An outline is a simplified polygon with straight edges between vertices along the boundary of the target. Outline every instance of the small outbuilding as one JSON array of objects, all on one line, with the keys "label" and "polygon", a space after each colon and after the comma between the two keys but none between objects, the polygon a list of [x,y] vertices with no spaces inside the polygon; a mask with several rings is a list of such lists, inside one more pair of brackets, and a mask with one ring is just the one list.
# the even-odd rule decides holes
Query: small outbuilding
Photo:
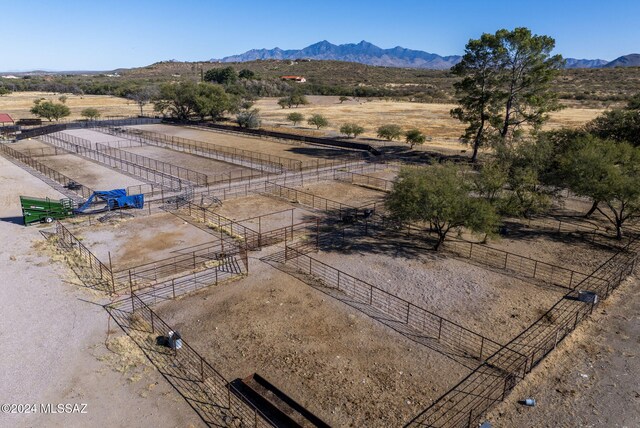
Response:
[{"label": "small outbuilding", "polygon": [[281,76],[281,79],[285,81],[294,81],[299,83],[303,83],[307,81],[306,80],[303,76],[297,76],[289,75],[287,76]]},{"label": "small outbuilding", "polygon": [[5,113],[0,113],[0,125],[3,126],[4,126],[9,123],[13,126],[14,122],[10,115]]}]

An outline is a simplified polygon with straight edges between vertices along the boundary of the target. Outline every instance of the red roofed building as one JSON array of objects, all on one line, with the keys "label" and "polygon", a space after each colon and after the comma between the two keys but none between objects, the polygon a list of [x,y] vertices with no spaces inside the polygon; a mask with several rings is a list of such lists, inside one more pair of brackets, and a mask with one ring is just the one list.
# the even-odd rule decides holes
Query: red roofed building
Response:
[{"label": "red roofed building", "polygon": [[0,113],[0,124],[4,125],[3,126],[7,123],[9,123],[13,124],[14,122],[10,115],[5,113]]},{"label": "red roofed building", "polygon": [[287,81],[293,81],[297,82],[302,83],[306,82],[306,79],[302,76],[296,76],[290,75],[288,76],[281,76],[281,79]]}]

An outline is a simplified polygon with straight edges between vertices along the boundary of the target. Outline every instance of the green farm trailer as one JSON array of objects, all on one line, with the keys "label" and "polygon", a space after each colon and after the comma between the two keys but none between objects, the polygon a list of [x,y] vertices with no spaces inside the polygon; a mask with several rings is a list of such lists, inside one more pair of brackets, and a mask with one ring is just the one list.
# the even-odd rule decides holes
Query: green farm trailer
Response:
[{"label": "green farm trailer", "polygon": [[55,219],[61,219],[69,217],[73,215],[74,205],[73,201],[70,199],[53,200],[48,198],[37,198],[20,196],[21,205],[23,214],[24,224],[27,225],[38,222],[50,223]]}]

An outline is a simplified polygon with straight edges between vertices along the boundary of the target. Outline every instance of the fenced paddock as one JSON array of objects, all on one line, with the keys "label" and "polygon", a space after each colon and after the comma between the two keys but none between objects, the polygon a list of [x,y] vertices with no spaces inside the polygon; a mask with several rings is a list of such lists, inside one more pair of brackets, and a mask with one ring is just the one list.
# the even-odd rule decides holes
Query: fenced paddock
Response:
[{"label": "fenced paddock", "polygon": [[258,178],[264,175],[262,172],[254,170],[237,165],[219,161],[208,158],[155,146],[143,145],[142,146],[125,149],[128,152],[144,156],[146,157],[171,163],[175,165],[183,165],[206,176],[208,181],[200,184],[204,185],[213,185],[224,182],[246,180]]},{"label": "fenced paddock", "polygon": [[[637,252],[640,246],[637,239],[607,260],[576,288],[595,292],[601,298],[596,302],[584,302],[579,299],[576,291],[569,292],[560,299],[544,314],[505,346],[526,356],[525,374],[529,372],[571,332],[584,318],[588,316],[601,301],[610,295],[633,270],[637,259]],[[483,365],[413,419],[407,426],[414,427],[434,427],[439,428],[452,427],[469,428],[480,423],[487,410],[503,399],[522,377],[518,376],[505,376],[502,380],[486,374],[486,367]]]},{"label": "fenced paddock", "polygon": [[[63,133],[55,133],[40,137],[42,141],[54,146],[60,147],[74,154],[103,164],[109,167],[118,169],[122,172],[143,180],[147,182],[156,184],[170,190],[178,190],[182,189],[182,180],[178,177],[169,174],[152,168],[141,165],[134,161],[121,158],[103,152],[93,148],[93,142]],[[109,149],[116,150],[120,153],[119,149]]]},{"label": "fenced paddock", "polygon": [[467,367],[433,349],[423,346],[354,309],[333,300],[284,273],[259,262],[249,275],[226,287],[210,288],[196,295],[160,304],[153,309],[171,325],[227,379],[243,378],[255,372],[264,376],[291,397],[332,426],[397,426],[470,371]]},{"label": "fenced paddock", "polygon": [[150,215],[144,215],[138,216],[113,223],[94,223],[90,228],[82,227],[73,232],[83,237],[83,243],[93,250],[99,259],[104,260],[111,258],[112,265],[115,271],[121,271],[138,266],[181,255],[185,248],[199,248],[195,246],[211,244],[220,241],[218,237],[187,224],[181,219],[167,212],[157,212]]},{"label": "fenced paddock", "polygon": [[[40,173],[64,187],[68,187],[69,183],[76,180],[71,178],[55,169],[42,162],[40,158],[36,159],[14,149],[5,144],[0,144],[0,150],[3,154]],[[93,193],[93,189],[83,184],[83,186],[78,189],[74,189],[72,192],[85,199],[89,197]]]},{"label": "fenced paddock", "polygon": [[279,173],[289,170],[295,171],[300,170],[300,161],[274,156],[252,151],[239,149],[233,147],[221,146],[183,138],[166,135],[150,131],[143,131],[138,129],[112,128],[107,128],[103,131],[116,136],[130,139],[148,144],[197,155],[247,167],[264,172]]},{"label": "fenced paddock", "polygon": [[105,306],[106,310],[122,329],[137,345],[158,370],[198,414],[208,426],[272,427],[273,423],[257,409],[241,398],[239,392],[210,364],[183,339],[180,351],[157,345],[156,340],[158,336],[166,336],[176,329],[168,325],[135,293],[131,297],[112,305]]},{"label": "fenced paddock", "polygon": [[[179,137],[205,142],[211,145],[231,147],[238,149],[258,152],[268,155],[291,159],[301,162],[300,169],[312,169],[324,166],[328,166],[337,159],[352,158],[355,152],[336,147],[331,147],[305,144],[304,142],[280,141],[272,141],[249,135],[236,135],[209,128],[198,128],[190,126],[171,125],[161,124],[163,125],[141,126],[135,128],[147,131],[154,131],[168,136]],[[363,158],[361,153],[355,153],[356,158]]]},{"label": "fenced paddock", "polygon": [[320,264],[329,266],[371,284],[387,293],[420,306],[499,343],[506,343],[537,318],[561,296],[567,292],[564,288],[533,284],[512,275],[469,264],[464,261],[405,245],[374,238],[360,239],[356,244],[326,248],[326,241],[321,234],[319,242],[321,251],[311,256]]}]

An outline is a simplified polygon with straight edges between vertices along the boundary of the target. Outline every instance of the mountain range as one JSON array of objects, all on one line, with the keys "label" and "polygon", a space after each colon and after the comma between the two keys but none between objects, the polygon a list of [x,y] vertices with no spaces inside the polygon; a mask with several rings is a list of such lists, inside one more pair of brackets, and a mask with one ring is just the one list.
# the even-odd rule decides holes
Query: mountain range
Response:
[{"label": "mountain range", "polygon": [[[383,49],[364,40],[356,44],[348,44],[336,45],[324,40],[301,49],[295,50],[284,50],[279,48],[269,49],[252,49],[242,54],[225,57],[221,59],[212,59],[211,62],[243,62],[259,60],[299,60],[303,59],[316,60],[334,60],[360,63],[369,65],[406,68],[442,69],[448,69],[460,61],[462,56],[456,55],[444,56],[419,50],[407,49],[399,46],[389,49]],[[640,66],[640,54],[630,54],[616,59],[610,62],[602,59],[582,59],[566,58],[566,68],[593,68],[627,66]]]}]

